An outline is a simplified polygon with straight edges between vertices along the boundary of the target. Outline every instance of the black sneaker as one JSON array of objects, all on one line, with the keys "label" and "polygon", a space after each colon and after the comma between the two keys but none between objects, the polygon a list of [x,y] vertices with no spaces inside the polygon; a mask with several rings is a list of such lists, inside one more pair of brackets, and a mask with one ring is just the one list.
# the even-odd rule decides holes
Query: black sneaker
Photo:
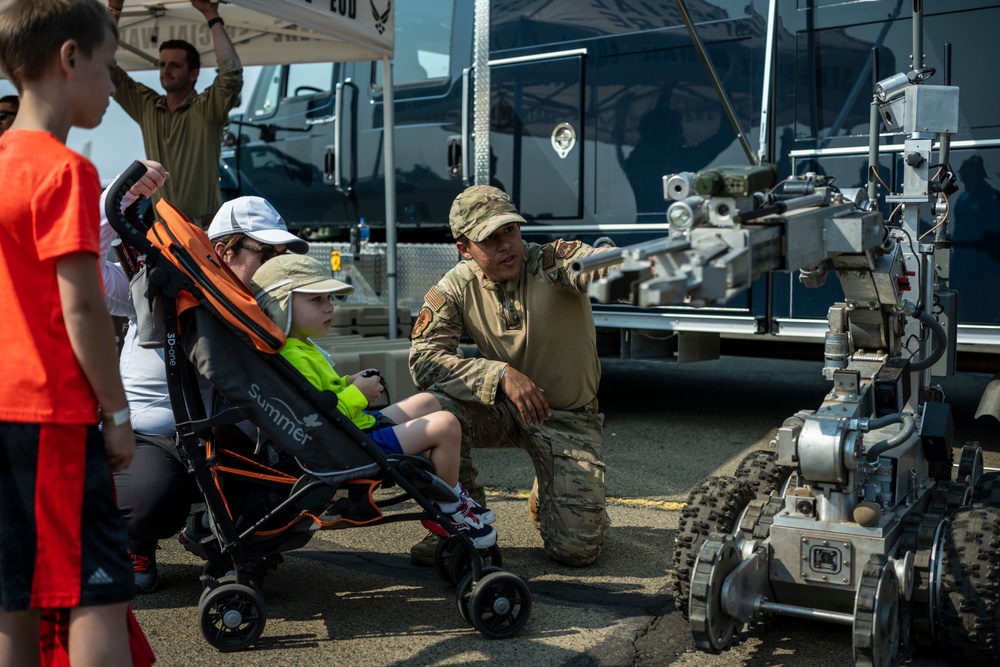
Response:
[{"label": "black sneaker", "polygon": [[160,548],[157,542],[145,544],[131,544],[128,551],[133,567],[136,593],[144,594],[154,592],[158,585],[158,569],[156,565],[155,553]]},{"label": "black sneaker", "polygon": [[189,516],[185,529],[178,536],[178,542],[188,551],[203,558],[207,557],[206,552],[201,542],[205,538],[211,534],[211,530],[205,527],[201,518],[207,514],[204,512],[197,512]]}]

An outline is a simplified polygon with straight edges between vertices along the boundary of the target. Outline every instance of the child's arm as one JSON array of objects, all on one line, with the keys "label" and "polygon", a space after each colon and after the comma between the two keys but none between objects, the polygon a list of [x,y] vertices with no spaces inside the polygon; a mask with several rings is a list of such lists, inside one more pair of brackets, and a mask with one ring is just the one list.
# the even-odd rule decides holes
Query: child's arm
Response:
[{"label": "child's arm", "polygon": [[[117,353],[112,320],[108,313],[102,293],[96,258],[92,254],[77,252],[59,258],[56,263],[57,281],[66,328],[73,351],[104,413],[112,413],[127,407],[126,397],[117,366]],[[115,426],[105,423],[103,431],[107,455],[112,471],[127,469],[134,453],[135,443],[130,424]]]}]

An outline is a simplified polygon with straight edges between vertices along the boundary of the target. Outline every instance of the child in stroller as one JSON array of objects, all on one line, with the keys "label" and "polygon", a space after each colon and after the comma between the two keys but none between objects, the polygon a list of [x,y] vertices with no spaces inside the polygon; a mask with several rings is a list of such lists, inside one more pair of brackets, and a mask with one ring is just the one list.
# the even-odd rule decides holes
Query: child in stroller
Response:
[{"label": "child in stroller", "polygon": [[[288,337],[280,353],[320,391],[333,391],[338,397],[338,409],[373,440],[385,454],[425,454],[434,465],[436,474],[452,488],[458,500],[454,502],[440,502],[438,506],[454,527],[468,536],[477,549],[487,549],[496,543],[496,533],[491,525],[495,519],[494,513],[473,501],[458,481],[461,429],[457,418],[442,409],[437,400],[428,393],[417,394],[373,413],[364,411],[383,391],[377,370],[372,369],[350,376],[341,377],[335,371],[328,355],[310,339],[326,335],[333,322],[333,297],[353,293],[353,287],[332,278],[328,269],[316,259],[302,255],[281,255],[262,265],[253,276],[252,287],[262,309]],[[445,538],[449,534],[437,523],[424,518],[422,525]]]}]

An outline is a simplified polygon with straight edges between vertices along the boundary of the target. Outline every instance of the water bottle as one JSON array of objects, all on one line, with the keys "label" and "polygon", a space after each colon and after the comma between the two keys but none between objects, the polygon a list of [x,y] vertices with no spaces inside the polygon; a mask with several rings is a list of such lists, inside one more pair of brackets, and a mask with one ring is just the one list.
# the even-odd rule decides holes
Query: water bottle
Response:
[{"label": "water bottle", "polygon": [[360,244],[360,248],[362,253],[367,246],[370,239],[370,230],[365,217],[361,217],[358,224]]}]

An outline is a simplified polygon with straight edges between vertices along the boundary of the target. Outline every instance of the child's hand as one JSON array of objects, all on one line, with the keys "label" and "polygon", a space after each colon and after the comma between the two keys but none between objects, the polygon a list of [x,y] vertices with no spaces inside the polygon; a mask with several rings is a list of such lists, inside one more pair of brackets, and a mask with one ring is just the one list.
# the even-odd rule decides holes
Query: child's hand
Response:
[{"label": "child's hand", "polygon": [[368,400],[369,404],[375,402],[382,393],[383,389],[380,377],[374,369],[368,369],[352,376],[352,384],[356,386]]}]

